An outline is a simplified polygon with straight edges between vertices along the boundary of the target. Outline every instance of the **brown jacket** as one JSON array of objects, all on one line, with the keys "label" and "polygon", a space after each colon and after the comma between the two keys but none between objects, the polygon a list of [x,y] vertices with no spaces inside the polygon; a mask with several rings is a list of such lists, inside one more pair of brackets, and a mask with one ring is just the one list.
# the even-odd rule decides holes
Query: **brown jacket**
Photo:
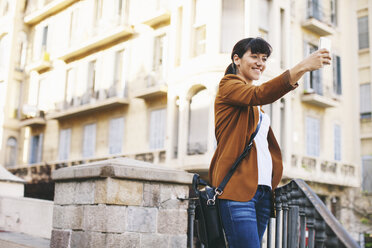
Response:
[{"label": "brown jacket", "polygon": [[[288,70],[277,77],[259,86],[255,86],[251,84],[247,84],[242,77],[232,74],[225,75],[220,82],[218,91],[215,101],[215,133],[217,141],[217,148],[211,162],[209,172],[209,177],[210,181],[213,186],[218,186],[221,182],[236,159],[242,152],[247,145],[251,135],[255,130],[257,126],[259,118],[258,106],[272,103],[280,98],[284,95],[298,86],[290,84],[290,75]],[[257,151],[254,142],[251,151],[243,160],[227,184],[222,195],[218,198],[238,201],[248,201],[253,198],[257,188],[258,182]],[[268,142],[273,164],[272,181],[272,188],[275,189],[281,180],[283,167],[280,148],[274,136],[272,129],[270,128],[268,134]]]}]

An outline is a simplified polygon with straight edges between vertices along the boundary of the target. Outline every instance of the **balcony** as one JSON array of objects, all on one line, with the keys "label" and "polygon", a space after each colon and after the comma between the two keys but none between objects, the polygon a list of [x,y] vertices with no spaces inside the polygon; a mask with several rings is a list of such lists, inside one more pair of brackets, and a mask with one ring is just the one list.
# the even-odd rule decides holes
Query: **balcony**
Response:
[{"label": "balcony", "polygon": [[308,0],[307,3],[307,14],[306,12],[307,17],[302,23],[302,27],[321,36],[325,36],[333,34],[335,31],[333,27],[332,20],[333,19],[332,14],[328,13],[325,13],[323,8],[320,3],[316,1]]},{"label": "balcony", "polygon": [[128,105],[129,101],[126,96],[121,96],[115,91],[107,90],[103,89],[95,92],[94,96],[91,96],[88,92],[81,96],[75,97],[69,102],[63,102],[56,104],[56,112],[47,115],[47,119],[63,120],[66,119],[84,114],[92,113],[104,110],[115,107],[124,106]]},{"label": "balcony", "polygon": [[69,48],[68,48],[61,52],[61,54],[57,55],[58,58],[67,62],[75,59],[75,58],[90,54],[98,49],[103,47],[111,43],[116,42],[123,38],[128,37],[134,33],[133,28],[129,26],[124,25],[120,25],[115,28],[108,30],[98,34],[94,34],[89,38],[82,40],[82,42]]},{"label": "balcony", "polygon": [[358,176],[358,171],[356,165],[352,164],[345,163],[340,161],[335,161],[313,157],[304,156],[293,154],[291,160],[291,164],[290,168],[285,169],[284,176],[291,178],[307,178],[307,180],[316,182],[321,183],[338,185],[343,186],[358,187],[360,184],[360,180]]},{"label": "balcony", "polygon": [[318,19],[312,17],[307,19],[302,23],[302,27],[306,29],[319,35],[320,36],[324,36],[331,35],[335,32],[333,27],[332,27],[325,23],[318,20]]},{"label": "balcony", "polygon": [[323,108],[335,107],[338,106],[338,102],[335,100],[329,97],[318,94],[314,92],[307,92],[302,94],[301,99],[302,102],[310,104]]},{"label": "balcony", "polygon": [[153,28],[157,27],[158,26],[163,23],[170,23],[170,11],[164,9],[156,11],[154,14],[153,14],[146,17],[146,18],[143,22],[143,24],[145,24]]},{"label": "balcony", "polygon": [[39,73],[41,73],[50,70],[52,66],[52,62],[50,60],[50,56],[48,52],[43,52],[41,58],[37,60],[26,66],[26,72],[29,73],[32,71],[36,71]]},{"label": "balcony", "polygon": [[24,118],[20,120],[19,126],[20,128],[25,127],[34,127],[45,126],[46,124],[45,115],[44,111],[40,110],[35,106],[33,106],[25,104],[22,108],[22,115]]},{"label": "balcony", "polygon": [[24,18],[24,23],[29,25],[33,25],[38,23],[47,17],[52,15],[62,10],[70,5],[75,2],[77,2],[80,0],[56,0],[52,1],[46,1],[46,4],[40,8],[38,8],[37,3],[39,1],[32,1],[34,2],[29,1],[30,6],[28,6],[27,12],[25,17]]},{"label": "balcony", "polygon": [[140,98],[146,100],[150,100],[158,97],[162,97],[167,96],[168,88],[166,84],[159,76],[155,76],[154,74],[149,74],[142,80],[140,80],[146,84],[146,86],[142,88],[137,90],[134,94],[135,98]]}]

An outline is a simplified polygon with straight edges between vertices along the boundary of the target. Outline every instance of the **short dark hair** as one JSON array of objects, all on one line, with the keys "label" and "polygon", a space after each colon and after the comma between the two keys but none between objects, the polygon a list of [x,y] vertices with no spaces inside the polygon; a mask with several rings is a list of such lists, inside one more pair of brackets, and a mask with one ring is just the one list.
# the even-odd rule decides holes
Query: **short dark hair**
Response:
[{"label": "short dark hair", "polygon": [[225,75],[228,74],[236,74],[236,66],[233,61],[233,58],[235,54],[240,58],[242,58],[245,53],[249,50],[254,54],[260,53],[262,54],[266,54],[268,58],[271,55],[272,49],[271,45],[266,41],[262,38],[258,37],[256,38],[246,38],[239,41],[234,45],[231,55],[232,63],[227,67],[225,71]]}]

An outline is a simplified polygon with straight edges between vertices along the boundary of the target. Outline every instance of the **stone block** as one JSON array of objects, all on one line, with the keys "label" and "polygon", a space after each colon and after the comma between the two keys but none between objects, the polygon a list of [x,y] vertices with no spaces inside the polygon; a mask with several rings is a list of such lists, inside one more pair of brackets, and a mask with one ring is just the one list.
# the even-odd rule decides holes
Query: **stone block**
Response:
[{"label": "stone block", "polygon": [[77,204],[92,204],[94,203],[95,195],[95,184],[93,180],[88,180],[90,181],[82,181],[77,183],[76,186],[74,196],[74,203]]},{"label": "stone block", "polygon": [[50,248],[70,248],[71,231],[69,230],[52,230],[50,245]]},{"label": "stone block", "polygon": [[95,193],[95,203],[103,203],[108,204],[138,206],[142,204],[143,194],[143,183],[129,180],[124,180],[118,179],[108,178],[105,180],[96,181],[96,186],[97,190]]},{"label": "stone block", "polygon": [[74,205],[62,206],[54,205],[53,212],[53,228],[69,229],[78,230],[82,230],[83,208],[82,206]]},{"label": "stone block", "polygon": [[188,207],[188,201],[182,201],[176,198],[179,197],[185,198],[189,196],[188,195],[189,190],[188,186],[178,185],[165,184],[161,184],[160,187],[160,206],[161,208],[172,209],[187,209]]},{"label": "stone block", "polygon": [[127,215],[126,230],[130,232],[151,233],[155,233],[157,228],[157,214],[158,210],[155,208],[132,207],[128,207],[127,211]]},{"label": "stone block", "polygon": [[73,204],[74,202],[74,194],[76,186],[76,182],[59,182],[55,183],[55,189],[54,204],[60,204],[58,205],[67,204]]},{"label": "stone block", "polygon": [[171,236],[170,238],[170,241],[169,248],[177,247],[178,248],[186,248],[187,246],[187,235],[179,235],[175,236]]},{"label": "stone block", "polygon": [[136,248],[140,247],[140,234],[136,233],[132,233],[116,234],[109,233],[107,236],[106,240],[107,242],[107,248]]},{"label": "stone block", "polygon": [[140,248],[147,248],[151,247],[162,248],[168,248],[169,246],[169,237],[168,235],[154,234],[141,234],[141,244]]},{"label": "stone block", "polygon": [[158,225],[157,227],[158,233],[167,234],[187,234],[187,230],[188,220],[187,211],[185,210],[159,210],[158,217]]},{"label": "stone block", "polygon": [[159,207],[160,205],[160,186],[159,184],[149,183],[144,183],[143,202],[143,206],[148,207]]},{"label": "stone block", "polygon": [[120,233],[125,231],[126,215],[126,207],[122,206],[108,206],[101,204],[98,205],[84,206],[83,229],[87,231],[106,232],[116,232]]},{"label": "stone block", "polygon": [[98,232],[72,232],[71,239],[71,248],[102,248],[106,247],[106,234]]}]

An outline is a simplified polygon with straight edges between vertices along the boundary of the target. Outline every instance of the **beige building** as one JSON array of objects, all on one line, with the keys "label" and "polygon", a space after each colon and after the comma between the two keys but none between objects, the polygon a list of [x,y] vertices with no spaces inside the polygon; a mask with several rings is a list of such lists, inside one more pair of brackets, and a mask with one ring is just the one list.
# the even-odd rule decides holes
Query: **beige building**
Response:
[{"label": "beige building", "polygon": [[359,38],[358,49],[358,65],[360,89],[360,116],[361,138],[361,145],[362,167],[363,171],[362,176],[362,186],[365,191],[372,192],[372,182],[371,178],[372,174],[372,104],[371,97],[372,93],[371,86],[372,72],[371,68],[372,58],[372,54],[370,50],[372,46],[371,18],[372,14],[372,1],[358,1],[357,15],[358,21],[358,34]]},{"label": "beige building", "polygon": [[[153,0],[32,0],[4,1],[0,3],[13,10],[12,19],[0,19],[13,25],[0,25],[8,40],[1,39],[1,48],[10,53],[1,59],[2,76],[0,101],[5,110],[0,118],[1,155],[0,162],[11,171],[29,181],[28,188],[41,183],[50,183],[50,171],[62,167],[121,156],[126,156],[176,168],[207,174],[208,167],[216,145],[214,134],[214,100],[219,82],[230,59],[231,48],[240,38],[262,36],[272,44],[274,51],[268,62],[268,67],[259,83],[271,78],[294,65],[317,48],[319,37],[328,36],[332,42],[333,65],[308,74],[301,79],[298,88],[275,103],[264,107],[271,117],[272,126],[283,151],[284,165],[284,181],[294,178],[304,178],[343,223],[349,222],[349,212],[341,210],[352,207],[347,193],[361,184],[359,124],[359,93],[358,84],[353,83],[358,76],[358,30],[359,17],[364,16],[367,1],[313,0]],[[368,50],[359,50],[359,73],[369,73],[370,54]],[[363,231],[354,226],[346,226],[355,235]],[[371,137],[363,134],[362,143]],[[363,148],[363,155],[368,155],[368,148]],[[368,129],[362,122],[362,130]]]}]

